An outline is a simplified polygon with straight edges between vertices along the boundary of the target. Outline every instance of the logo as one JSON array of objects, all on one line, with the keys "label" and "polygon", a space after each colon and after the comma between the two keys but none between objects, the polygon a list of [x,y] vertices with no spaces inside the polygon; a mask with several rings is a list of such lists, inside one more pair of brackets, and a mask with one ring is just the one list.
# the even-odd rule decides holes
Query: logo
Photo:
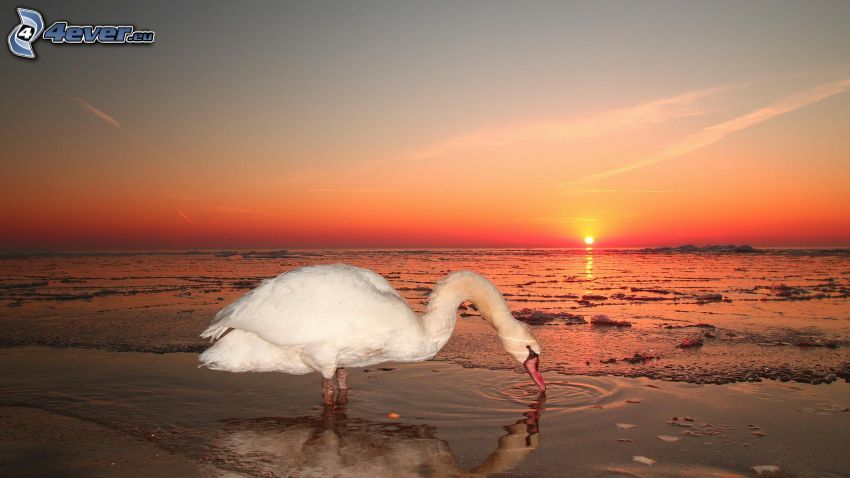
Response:
[{"label": "logo", "polygon": [[40,13],[34,10],[18,8],[17,12],[20,19],[20,24],[13,28],[8,37],[8,44],[12,53],[18,56],[31,59],[35,59],[35,53],[32,47],[32,44],[42,32],[44,26],[44,22]]},{"label": "logo", "polygon": [[35,52],[32,44],[39,38],[49,41],[53,44],[116,44],[129,45],[150,44],[154,43],[155,32],[151,31],[136,30],[133,25],[70,25],[65,21],[57,21],[44,31],[44,21],[39,11],[23,8],[16,8],[21,22],[13,28],[8,37],[9,50],[16,56],[35,60]]}]

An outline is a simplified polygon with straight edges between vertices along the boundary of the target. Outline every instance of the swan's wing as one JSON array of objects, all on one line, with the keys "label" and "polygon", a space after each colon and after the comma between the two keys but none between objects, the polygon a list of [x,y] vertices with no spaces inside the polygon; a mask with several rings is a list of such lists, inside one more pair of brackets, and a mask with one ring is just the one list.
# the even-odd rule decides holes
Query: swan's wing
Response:
[{"label": "swan's wing", "polygon": [[368,270],[340,264],[298,268],[267,281],[219,312],[201,336],[216,339],[232,328],[253,332],[263,339],[280,346],[327,342],[344,337],[350,340],[358,336],[373,335],[391,336],[394,330],[408,324],[415,316],[406,303],[383,277]]},{"label": "swan's wing", "polygon": [[391,294],[401,298],[397,291],[393,287],[384,277],[368,269],[345,265],[346,264],[335,264],[334,266],[341,266],[352,273],[356,274],[365,281],[369,283],[377,290],[382,293]]}]

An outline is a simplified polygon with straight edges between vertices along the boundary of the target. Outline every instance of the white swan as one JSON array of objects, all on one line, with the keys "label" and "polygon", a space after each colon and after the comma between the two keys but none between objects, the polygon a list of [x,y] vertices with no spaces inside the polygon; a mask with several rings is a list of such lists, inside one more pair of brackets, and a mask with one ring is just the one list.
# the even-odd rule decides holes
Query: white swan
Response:
[{"label": "white swan", "polygon": [[545,384],[538,370],[541,347],[526,325],[514,319],[504,299],[496,287],[484,277],[469,271],[454,272],[439,281],[430,296],[426,313],[420,318],[384,278],[370,270],[342,264],[300,267],[268,280],[219,312],[201,337],[217,340],[215,344],[199,356],[202,366],[231,372],[272,371],[301,374],[317,371],[323,375],[323,396],[325,403],[332,404],[335,398],[334,378],[341,392],[340,400],[344,400],[348,388],[346,367],[363,367],[387,361],[416,362],[432,358],[447,342],[455,327],[457,307],[465,300],[471,301],[495,329],[505,350],[521,363],[541,390],[545,390]]}]

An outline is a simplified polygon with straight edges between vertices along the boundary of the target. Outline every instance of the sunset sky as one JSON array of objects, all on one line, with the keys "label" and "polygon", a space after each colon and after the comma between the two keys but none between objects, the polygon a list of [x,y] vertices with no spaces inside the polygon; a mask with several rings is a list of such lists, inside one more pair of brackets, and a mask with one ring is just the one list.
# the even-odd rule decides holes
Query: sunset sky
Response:
[{"label": "sunset sky", "polygon": [[[66,20],[74,24],[130,24],[157,32],[154,46],[65,46],[37,40],[35,62],[1,54],[3,120],[0,180],[0,250],[279,247],[582,246],[584,236],[594,236],[598,247],[731,243],[765,246],[850,246],[850,2],[840,1],[681,1],[525,2],[501,1],[184,3],[160,2],[29,2],[47,21]],[[11,3],[0,12],[4,37],[19,21]]]}]

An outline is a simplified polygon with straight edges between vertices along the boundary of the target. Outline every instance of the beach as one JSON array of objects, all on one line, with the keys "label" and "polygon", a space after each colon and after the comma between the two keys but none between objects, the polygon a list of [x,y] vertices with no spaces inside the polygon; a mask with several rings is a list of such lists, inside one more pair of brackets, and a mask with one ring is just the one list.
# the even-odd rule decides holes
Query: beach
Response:
[{"label": "beach", "polygon": [[[772,381],[729,385],[701,385],[626,378],[573,376],[545,373],[549,388],[543,400],[525,375],[503,370],[470,369],[449,363],[393,364],[352,371],[350,401],[345,407],[323,408],[316,376],[285,376],[277,374],[225,374],[197,368],[194,353],[157,354],[23,347],[0,350],[4,371],[0,387],[3,421],[15,418],[27,426],[4,438],[2,465],[9,476],[75,476],[74,469],[97,471],[103,476],[149,476],[152,465],[160,476],[613,476],[756,476],[753,466],[775,466],[782,472],[772,476],[845,476],[850,466],[845,447],[850,437],[850,385],[843,382],[827,385],[793,384]],[[56,424],[68,420],[73,417],[83,441]],[[8,405],[35,407],[34,412]],[[652,466],[634,459],[653,460]]]},{"label": "beach", "polygon": [[[2,466],[10,476],[145,476],[147,463],[163,476],[619,476],[846,476],[850,469],[845,446],[850,436],[850,353],[850,254],[840,250],[511,250],[457,249],[450,250],[330,251],[214,251],[118,253],[18,254],[0,258],[0,368],[0,416],[13,432],[2,445]],[[337,262],[356,264],[385,275],[416,311],[423,311],[433,284],[450,270],[472,269],[495,281],[517,318],[527,322],[543,347],[540,366],[550,386],[545,397],[500,347],[489,324],[470,306],[461,307],[454,336],[434,360],[417,364],[387,364],[353,371],[349,404],[333,409],[322,407],[318,375],[233,374],[197,368],[197,354],[209,345],[197,336],[217,311],[266,279],[300,265]],[[60,431],[74,446],[53,437]]]}]

